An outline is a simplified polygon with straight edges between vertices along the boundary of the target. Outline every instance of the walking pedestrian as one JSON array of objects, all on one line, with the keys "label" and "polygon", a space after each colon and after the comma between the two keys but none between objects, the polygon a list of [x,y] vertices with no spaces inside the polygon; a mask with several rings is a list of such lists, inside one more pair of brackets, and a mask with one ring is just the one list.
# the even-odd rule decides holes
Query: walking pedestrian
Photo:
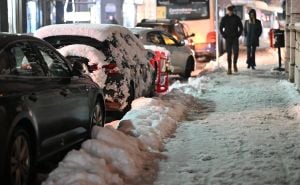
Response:
[{"label": "walking pedestrian", "polygon": [[234,72],[238,72],[237,63],[239,51],[239,38],[241,35],[243,31],[243,25],[240,17],[233,13],[234,9],[234,5],[230,5],[228,6],[227,7],[227,13],[221,20],[219,29],[221,34],[226,41],[226,49],[227,55],[228,69],[227,74],[232,74],[232,50],[233,52],[233,56]]},{"label": "walking pedestrian", "polygon": [[257,48],[259,45],[259,38],[262,33],[262,28],[261,21],[256,18],[256,11],[253,9],[251,9],[248,14],[249,14],[249,20],[247,20],[245,21],[244,30],[245,39],[247,50],[247,61],[246,61],[248,65],[247,68],[250,68],[255,69],[256,64],[255,59],[256,46]]}]

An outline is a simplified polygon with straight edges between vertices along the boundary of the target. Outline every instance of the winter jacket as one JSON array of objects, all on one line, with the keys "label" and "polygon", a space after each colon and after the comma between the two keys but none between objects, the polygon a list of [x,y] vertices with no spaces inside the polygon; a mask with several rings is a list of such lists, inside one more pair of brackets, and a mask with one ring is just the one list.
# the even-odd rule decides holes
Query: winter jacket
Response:
[{"label": "winter jacket", "polygon": [[245,41],[245,45],[251,46],[255,46],[255,47],[259,46],[259,38],[262,33],[262,28],[261,21],[257,19],[256,18],[256,11],[253,9],[252,8],[249,12],[249,16],[250,18],[250,13],[253,13],[254,15],[255,22],[254,23],[250,23],[250,21],[248,20],[245,21],[244,31]]},{"label": "winter jacket", "polygon": [[241,21],[240,17],[236,16],[238,15],[233,14],[232,16],[226,15],[221,19],[220,25],[219,29],[222,36],[226,39],[228,39],[239,38],[243,32],[243,25]]}]

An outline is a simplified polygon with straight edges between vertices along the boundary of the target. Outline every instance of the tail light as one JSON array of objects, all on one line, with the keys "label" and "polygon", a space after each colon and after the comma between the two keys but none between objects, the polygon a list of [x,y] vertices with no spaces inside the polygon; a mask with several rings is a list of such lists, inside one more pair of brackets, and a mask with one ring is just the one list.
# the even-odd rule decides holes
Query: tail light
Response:
[{"label": "tail light", "polygon": [[119,74],[119,70],[116,64],[111,63],[107,65],[103,65],[104,70],[105,68],[105,73],[108,74]]},{"label": "tail light", "polygon": [[168,57],[165,53],[166,52],[161,52],[160,57],[161,64],[162,68],[162,72],[171,72],[171,66],[170,61]]},{"label": "tail light", "polygon": [[155,60],[158,61],[160,60],[161,56],[161,52],[157,51],[155,51]]},{"label": "tail light", "polygon": [[98,66],[98,64],[91,64],[93,65],[89,65],[89,72],[91,72],[95,71],[99,69]]}]

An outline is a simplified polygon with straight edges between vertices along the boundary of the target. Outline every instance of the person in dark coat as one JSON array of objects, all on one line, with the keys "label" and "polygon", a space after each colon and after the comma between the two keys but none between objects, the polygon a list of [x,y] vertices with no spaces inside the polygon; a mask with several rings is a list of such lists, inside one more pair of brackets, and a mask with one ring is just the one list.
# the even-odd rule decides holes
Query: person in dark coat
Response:
[{"label": "person in dark coat", "polygon": [[259,38],[262,33],[262,28],[261,21],[256,18],[256,11],[253,9],[251,9],[248,14],[249,14],[249,20],[246,20],[245,23],[244,36],[245,34],[245,40],[247,48],[247,60],[248,68],[256,69],[255,68],[256,64],[255,59],[256,46],[257,48],[259,45]]},{"label": "person in dark coat", "polygon": [[227,13],[221,20],[219,28],[221,34],[226,41],[227,60],[228,64],[228,69],[227,74],[232,74],[232,50],[233,52],[233,56],[234,72],[238,72],[237,63],[239,51],[239,38],[243,32],[243,25],[239,16],[238,16],[233,13],[234,7],[233,5],[229,5],[227,8]]}]

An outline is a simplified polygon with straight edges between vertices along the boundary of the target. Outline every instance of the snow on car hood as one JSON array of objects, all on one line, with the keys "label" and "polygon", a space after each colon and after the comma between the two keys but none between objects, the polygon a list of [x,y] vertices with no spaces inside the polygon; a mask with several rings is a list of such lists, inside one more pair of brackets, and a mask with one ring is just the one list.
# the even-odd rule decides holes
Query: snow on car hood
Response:
[{"label": "snow on car hood", "polygon": [[89,61],[88,65],[98,64],[97,65],[98,67],[99,68],[91,73],[87,72],[88,76],[89,74],[95,83],[96,82],[102,89],[105,85],[105,82],[107,77],[102,66],[108,64],[108,62],[104,61],[107,59],[106,58],[103,53],[98,50],[95,48],[87,45],[80,44],[76,44],[72,45],[68,45],[63,47],[57,50],[65,57],[70,56],[74,56],[83,57],[87,58]]}]

